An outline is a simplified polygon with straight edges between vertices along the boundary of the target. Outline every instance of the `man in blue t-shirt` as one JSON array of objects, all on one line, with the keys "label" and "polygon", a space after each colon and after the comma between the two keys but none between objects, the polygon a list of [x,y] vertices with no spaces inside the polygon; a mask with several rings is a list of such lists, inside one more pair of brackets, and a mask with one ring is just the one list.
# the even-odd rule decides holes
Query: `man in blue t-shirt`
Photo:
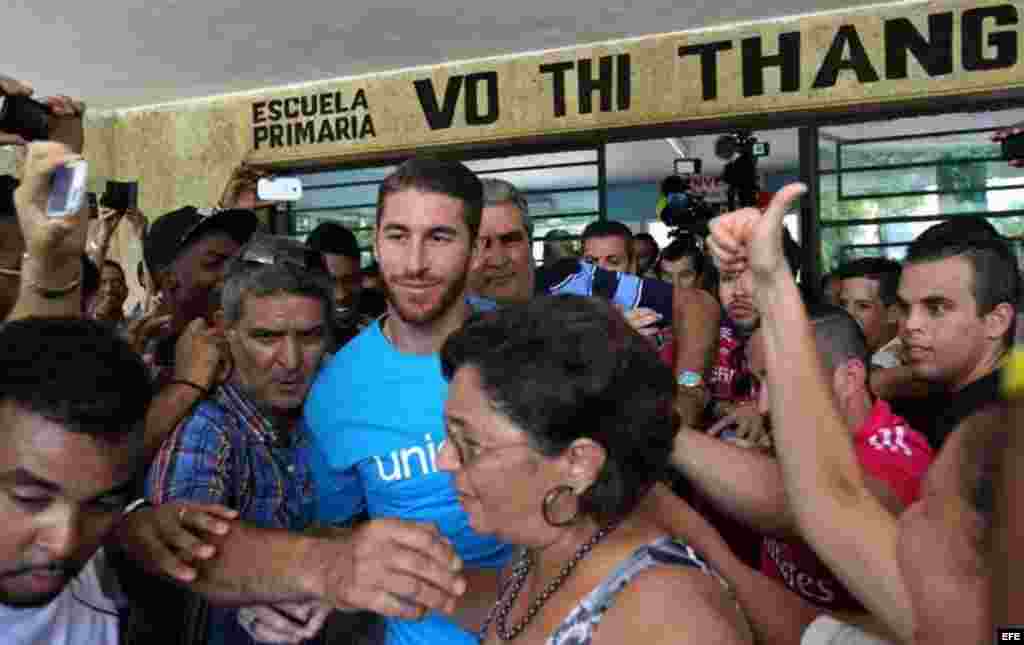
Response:
[{"label": "man in blue t-shirt", "polygon": [[[317,520],[328,525],[340,519],[352,502],[338,485],[357,472],[370,518],[392,517],[435,524],[456,550],[468,568],[487,573],[469,576],[471,589],[465,596],[485,602],[497,594],[497,570],[509,560],[510,548],[491,537],[478,535],[470,528],[448,474],[437,470],[436,457],[445,438],[442,411],[448,388],[441,375],[439,351],[448,335],[461,326],[473,308],[465,293],[484,201],[480,180],[462,164],[418,157],[403,164],[382,183],[378,200],[375,251],[388,301],[388,313],[347,344],[324,368],[313,387],[305,406],[305,419],[321,454],[313,474],[319,493]],[[475,635],[436,612],[419,621],[387,619],[388,644],[476,644]]]}]

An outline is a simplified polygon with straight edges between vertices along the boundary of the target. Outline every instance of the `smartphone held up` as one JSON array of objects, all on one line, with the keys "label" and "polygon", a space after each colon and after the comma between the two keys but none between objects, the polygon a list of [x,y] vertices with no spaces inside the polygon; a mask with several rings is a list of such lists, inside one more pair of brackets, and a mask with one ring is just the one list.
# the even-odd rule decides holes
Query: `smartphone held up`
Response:
[{"label": "smartphone held up", "polygon": [[101,206],[119,211],[126,211],[138,207],[138,181],[121,181],[109,180],[106,185],[106,189],[99,202]]},{"label": "smartphone held up", "polygon": [[82,207],[87,195],[86,186],[88,175],[88,163],[84,160],[77,160],[57,167],[51,178],[50,190],[47,202],[47,215],[51,217],[64,217],[77,213]]}]

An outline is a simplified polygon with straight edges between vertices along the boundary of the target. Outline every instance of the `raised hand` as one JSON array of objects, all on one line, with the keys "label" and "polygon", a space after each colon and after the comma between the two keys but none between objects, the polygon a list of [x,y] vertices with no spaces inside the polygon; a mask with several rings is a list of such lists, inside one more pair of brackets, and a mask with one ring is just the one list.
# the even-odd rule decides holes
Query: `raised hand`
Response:
[{"label": "raised hand", "polygon": [[711,220],[708,247],[721,271],[738,272],[750,268],[756,277],[766,278],[788,269],[784,256],[782,239],[783,217],[796,199],[806,192],[806,185],[795,183],[786,186],[776,193],[763,215],[757,208],[746,208],[724,214]]},{"label": "raised hand", "polygon": [[88,226],[88,207],[87,203],[78,213],[64,217],[51,217],[47,215],[47,205],[53,172],[60,166],[81,159],[80,155],[75,154],[64,144],[51,142],[36,142],[28,145],[23,180],[15,192],[14,197],[18,220],[25,239],[26,249],[29,257],[45,266],[60,266],[73,259],[77,261],[84,250]]},{"label": "raised hand", "polygon": [[209,326],[204,319],[198,318],[190,322],[176,343],[175,379],[185,380],[208,389],[212,388],[219,375],[228,354],[224,335],[218,328]]}]

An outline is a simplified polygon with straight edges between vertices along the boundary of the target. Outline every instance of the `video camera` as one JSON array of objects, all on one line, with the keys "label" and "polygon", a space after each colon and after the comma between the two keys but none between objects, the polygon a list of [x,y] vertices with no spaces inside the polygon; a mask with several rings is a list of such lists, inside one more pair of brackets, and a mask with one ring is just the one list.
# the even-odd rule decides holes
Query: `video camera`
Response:
[{"label": "video camera", "polygon": [[680,158],[674,161],[674,173],[662,180],[660,188],[661,196],[658,203],[658,217],[670,228],[669,237],[676,237],[688,233],[704,238],[708,233],[708,223],[715,213],[702,194],[692,191],[690,176],[700,174],[702,163],[700,159]]},{"label": "video camera", "polygon": [[758,182],[757,173],[757,159],[770,153],[769,143],[759,141],[749,130],[741,130],[717,138],[714,151],[720,159],[728,161],[721,178],[729,185],[728,200],[730,210],[757,205]]}]

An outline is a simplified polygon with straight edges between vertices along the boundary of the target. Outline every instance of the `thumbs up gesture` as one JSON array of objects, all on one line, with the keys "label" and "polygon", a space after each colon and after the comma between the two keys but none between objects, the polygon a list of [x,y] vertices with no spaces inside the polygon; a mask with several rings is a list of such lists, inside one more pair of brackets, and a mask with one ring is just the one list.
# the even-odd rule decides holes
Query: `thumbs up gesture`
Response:
[{"label": "thumbs up gesture", "polygon": [[740,272],[749,268],[757,279],[769,279],[788,270],[783,251],[782,233],[784,216],[796,199],[806,192],[806,185],[795,183],[786,186],[776,193],[765,213],[755,208],[745,208],[722,215],[712,220],[707,242],[718,268],[724,272]]}]

